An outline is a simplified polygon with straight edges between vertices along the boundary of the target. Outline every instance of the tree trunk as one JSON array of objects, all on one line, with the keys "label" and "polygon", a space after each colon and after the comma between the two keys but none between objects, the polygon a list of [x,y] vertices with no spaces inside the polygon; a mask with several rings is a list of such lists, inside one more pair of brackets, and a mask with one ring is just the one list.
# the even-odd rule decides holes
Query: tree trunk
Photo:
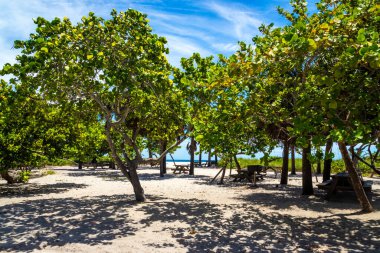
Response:
[{"label": "tree trunk", "polygon": [[235,154],[233,157],[238,171],[241,171],[241,167]]},{"label": "tree trunk", "polygon": [[296,171],[295,156],[295,147],[293,144],[291,147],[291,175],[296,175]]},{"label": "tree trunk", "polygon": [[198,158],[199,162],[199,166],[202,167],[202,153],[201,146],[199,143],[199,160]]},{"label": "tree trunk", "polygon": [[312,174],[312,168],[311,163],[309,159],[309,155],[311,154],[311,149],[310,142],[307,148],[302,148],[302,195],[313,195]]},{"label": "tree trunk", "polygon": [[331,152],[333,144],[332,139],[328,139],[326,144],[325,151],[325,155],[323,173],[323,182],[330,180],[331,174],[331,169],[332,159],[330,158],[326,159],[326,155],[327,157]]},{"label": "tree trunk", "polygon": [[[153,158],[153,154],[152,150],[150,146],[148,146],[148,155],[149,159],[152,159]],[[151,162],[150,165],[152,166],[155,164]]]},{"label": "tree trunk", "polygon": [[7,170],[4,171],[3,170],[0,174],[3,179],[7,181],[7,184],[13,184],[18,182],[11,176]]},{"label": "tree trunk", "polygon": [[[354,166],[354,168],[358,168],[359,161],[357,157],[355,155],[355,151],[354,146],[350,146],[349,150],[351,154],[351,158]],[[358,155],[360,155],[360,152],[358,152]]]},{"label": "tree trunk", "polygon": [[122,161],[117,153],[114,143],[111,136],[111,130],[110,123],[106,121],[105,130],[105,131],[107,139],[111,152],[111,154],[114,160],[121,171],[128,179],[131,183],[134,190],[135,196],[136,201],[140,202],[144,202],[146,200],[145,196],[144,191],[141,185],[138,177],[137,170],[138,165],[137,161],[132,160],[128,160],[128,168]]},{"label": "tree trunk", "polygon": [[[164,177],[164,174],[166,174],[166,156],[161,160],[160,165],[160,177]],[[167,146],[167,145],[165,141],[161,143],[161,154],[166,150]]]},{"label": "tree trunk", "polygon": [[288,172],[289,148],[289,143],[288,141],[284,141],[283,154],[283,161],[282,166],[281,179],[280,184],[285,185],[287,185],[288,181]]},{"label": "tree trunk", "polygon": [[218,159],[216,151],[215,152],[215,166],[217,166],[218,160]]},{"label": "tree trunk", "polygon": [[124,176],[126,176],[130,181],[130,175],[129,171],[127,167],[120,158],[118,154],[117,153],[114,143],[111,136],[111,129],[108,121],[105,126],[105,131],[108,143],[111,151],[111,155],[116,164]]},{"label": "tree trunk", "polygon": [[320,159],[317,163],[317,169],[316,173],[319,174],[321,174],[321,162]]},{"label": "tree trunk", "polygon": [[84,162],[80,161],[78,163],[78,168],[80,171],[83,167],[83,163]]},{"label": "tree trunk", "polygon": [[374,211],[374,210],[366,195],[362,185],[361,181],[352,161],[352,160],[347,150],[347,148],[344,142],[338,142],[339,148],[342,155],[342,159],[343,159],[345,163],[346,169],[348,172],[351,179],[352,185],[356,194],[357,198],[359,201],[363,211],[366,212],[370,212]]},{"label": "tree trunk", "polygon": [[208,153],[208,166],[206,167],[211,167],[211,149]]},{"label": "tree trunk", "polygon": [[132,161],[128,163],[130,164],[129,165],[130,181],[132,185],[134,190],[135,196],[136,201],[140,202],[144,202],[146,199],[143,188],[142,188],[137,172],[138,163],[134,161]]},{"label": "tree trunk", "polygon": [[222,168],[223,172],[222,170],[222,175],[219,183],[220,185],[224,184],[224,180],[226,169],[227,166],[225,166]]},{"label": "tree trunk", "polygon": [[195,155],[196,143],[193,136],[192,138],[191,136],[190,145],[190,168],[189,175],[194,175],[194,165]]}]

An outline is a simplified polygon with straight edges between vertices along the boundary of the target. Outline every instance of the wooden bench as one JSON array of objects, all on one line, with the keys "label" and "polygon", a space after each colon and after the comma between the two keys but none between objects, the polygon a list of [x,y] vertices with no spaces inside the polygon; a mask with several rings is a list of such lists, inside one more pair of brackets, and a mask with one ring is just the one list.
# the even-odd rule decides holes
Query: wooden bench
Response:
[{"label": "wooden bench", "polygon": [[183,173],[185,174],[190,171],[189,165],[175,165],[175,168],[172,168],[173,174],[179,174]]}]

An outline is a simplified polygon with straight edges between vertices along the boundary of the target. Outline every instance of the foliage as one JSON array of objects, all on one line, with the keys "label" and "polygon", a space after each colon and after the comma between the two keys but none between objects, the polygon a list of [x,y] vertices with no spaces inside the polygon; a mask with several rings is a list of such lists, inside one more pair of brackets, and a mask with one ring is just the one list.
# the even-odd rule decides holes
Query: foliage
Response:
[{"label": "foliage", "polygon": [[31,173],[29,170],[23,170],[19,172],[19,179],[18,181],[23,183],[27,183],[29,180]]},{"label": "foliage", "polygon": [[54,157],[61,156],[70,140],[74,139],[72,130],[62,121],[62,117],[68,117],[67,112],[55,105],[45,100],[38,94],[31,89],[27,89],[20,85],[11,86],[2,80],[0,90],[0,170],[6,170],[21,167],[29,167],[33,168],[41,166]]}]

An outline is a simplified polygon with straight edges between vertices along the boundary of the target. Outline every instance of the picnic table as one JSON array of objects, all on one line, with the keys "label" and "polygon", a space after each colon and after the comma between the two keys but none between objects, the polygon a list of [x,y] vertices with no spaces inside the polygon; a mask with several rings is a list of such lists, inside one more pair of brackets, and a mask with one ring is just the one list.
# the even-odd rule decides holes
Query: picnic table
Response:
[{"label": "picnic table", "polygon": [[266,166],[258,165],[249,165],[248,164],[247,169],[244,169],[238,170],[238,174],[232,175],[230,176],[235,179],[233,180],[234,182],[238,181],[240,182],[244,180],[246,180],[249,182],[253,183],[253,186],[256,186],[256,181],[261,179],[262,180],[263,180],[265,175],[266,175],[263,171],[263,170],[265,167]]},{"label": "picnic table", "polygon": [[[111,169],[115,169],[115,164],[112,162],[84,162],[86,163],[81,163],[81,166],[87,168],[93,168],[95,169],[100,168],[102,169],[106,167],[107,169],[107,167]],[[80,164],[79,167],[80,169]]]},{"label": "picnic table", "polygon": [[[339,191],[354,191],[349,174],[346,172],[343,172],[339,173],[335,174],[337,175],[332,175],[332,179],[326,181],[322,183],[317,185],[318,188],[327,191],[326,199],[330,199],[330,197],[334,194]],[[373,181],[369,181],[369,180],[366,181],[362,180],[362,184],[365,192],[367,193],[371,193]]]},{"label": "picnic table", "polygon": [[174,175],[175,174],[179,174],[183,173],[186,174],[189,170],[190,172],[190,166],[188,165],[175,165],[175,168],[172,169]]}]

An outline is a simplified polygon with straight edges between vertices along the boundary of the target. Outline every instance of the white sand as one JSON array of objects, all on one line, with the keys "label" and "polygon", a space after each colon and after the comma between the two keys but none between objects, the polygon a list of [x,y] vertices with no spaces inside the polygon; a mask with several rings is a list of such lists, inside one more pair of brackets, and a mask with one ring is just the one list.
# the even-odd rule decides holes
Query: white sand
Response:
[{"label": "white sand", "polygon": [[[170,169],[164,178],[159,177],[158,168],[144,168],[140,170],[141,181],[148,199],[145,203],[135,203],[131,185],[122,176],[120,172],[113,170],[80,170],[70,167],[56,167],[56,174],[32,179],[29,184],[19,188],[5,186],[4,181],[0,183],[0,251],[9,252],[130,252],[279,252],[287,251],[329,252],[380,252],[380,211],[362,215],[359,206],[353,194],[339,193],[329,202],[324,200],[322,192],[317,190],[315,196],[300,196],[301,177],[297,176],[289,178],[289,186],[285,187],[278,186],[279,179],[268,179],[259,182],[257,188],[253,188],[247,183],[234,183],[227,180],[223,186],[207,183],[220,170],[214,169],[196,168],[196,176],[183,175],[173,175]],[[374,181],[372,201],[375,207],[380,210],[380,179],[370,179]]]}]

